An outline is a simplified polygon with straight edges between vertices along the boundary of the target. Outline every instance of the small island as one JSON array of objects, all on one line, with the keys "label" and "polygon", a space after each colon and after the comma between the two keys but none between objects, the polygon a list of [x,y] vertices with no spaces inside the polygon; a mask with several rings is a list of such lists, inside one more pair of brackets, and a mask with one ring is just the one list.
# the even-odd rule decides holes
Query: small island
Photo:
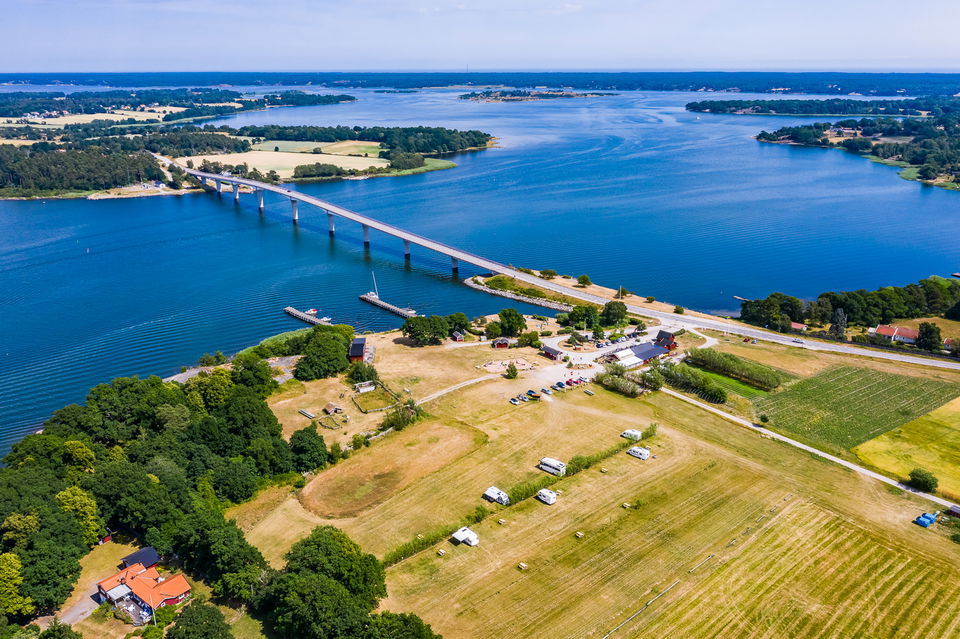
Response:
[{"label": "small island", "polygon": [[479,92],[473,92],[460,95],[458,99],[482,102],[515,102],[570,98],[591,98],[609,96],[617,94],[604,92],[579,92],[563,89],[565,90],[487,90]]}]

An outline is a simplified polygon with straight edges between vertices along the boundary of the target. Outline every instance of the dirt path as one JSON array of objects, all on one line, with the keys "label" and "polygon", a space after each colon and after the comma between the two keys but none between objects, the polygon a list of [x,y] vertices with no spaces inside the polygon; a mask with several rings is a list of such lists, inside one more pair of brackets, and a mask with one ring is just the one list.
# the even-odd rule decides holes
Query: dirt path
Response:
[{"label": "dirt path", "polygon": [[950,508],[953,504],[949,501],[933,495],[916,490],[905,484],[832,455],[765,428],[748,420],[736,416],[667,388],[661,388],[662,392],[715,414],[727,420],[760,432],[772,438],[811,453],[845,467],[863,476],[869,477],[893,486],[927,500],[945,508]]},{"label": "dirt path", "polygon": [[420,405],[438,398],[446,394],[467,386],[484,381],[498,378],[502,376],[498,374],[489,374],[484,376],[465,381],[446,388],[431,394],[417,401],[417,405]]}]

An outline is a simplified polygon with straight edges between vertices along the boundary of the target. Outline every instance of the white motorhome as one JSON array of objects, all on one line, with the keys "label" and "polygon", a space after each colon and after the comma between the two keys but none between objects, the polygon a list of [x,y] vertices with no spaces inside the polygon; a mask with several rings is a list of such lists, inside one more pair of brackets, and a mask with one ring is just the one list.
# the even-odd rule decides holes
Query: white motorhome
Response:
[{"label": "white motorhome", "polygon": [[621,437],[635,441],[638,441],[642,439],[642,431],[635,429],[628,429],[621,433]]},{"label": "white motorhome", "polygon": [[536,495],[537,499],[544,503],[548,505],[552,505],[556,503],[557,499],[557,493],[554,491],[545,488],[540,490]]},{"label": "white motorhome", "polygon": [[650,453],[649,449],[637,446],[633,446],[627,450],[627,454],[628,454],[642,460],[646,460],[650,457]]},{"label": "white motorhome", "polygon": [[458,543],[467,545],[472,547],[479,545],[479,538],[477,534],[467,527],[463,527],[452,533],[452,538]]},{"label": "white motorhome", "polygon": [[545,457],[540,459],[538,466],[540,469],[557,476],[561,476],[565,475],[566,468],[566,464],[556,459],[548,457]]},{"label": "white motorhome", "polygon": [[506,492],[494,486],[492,486],[483,493],[483,498],[491,502],[498,503],[505,506],[510,505],[510,499]]}]

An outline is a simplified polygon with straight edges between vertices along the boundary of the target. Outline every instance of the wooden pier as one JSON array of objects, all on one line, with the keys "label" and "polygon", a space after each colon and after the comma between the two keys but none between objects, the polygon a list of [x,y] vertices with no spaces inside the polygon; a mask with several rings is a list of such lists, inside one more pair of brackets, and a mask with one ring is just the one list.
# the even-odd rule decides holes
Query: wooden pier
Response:
[{"label": "wooden pier", "polygon": [[732,297],[737,300],[745,302],[752,301],[748,299],[740,296],[734,295]]},{"label": "wooden pier", "polygon": [[319,318],[315,316],[298,310],[289,306],[284,308],[284,312],[293,317],[312,325],[331,325],[331,322],[323,318]]},{"label": "wooden pier", "polygon": [[384,309],[406,319],[418,316],[415,310],[408,308],[401,308],[384,301],[374,292],[369,292],[359,296],[359,299]]}]

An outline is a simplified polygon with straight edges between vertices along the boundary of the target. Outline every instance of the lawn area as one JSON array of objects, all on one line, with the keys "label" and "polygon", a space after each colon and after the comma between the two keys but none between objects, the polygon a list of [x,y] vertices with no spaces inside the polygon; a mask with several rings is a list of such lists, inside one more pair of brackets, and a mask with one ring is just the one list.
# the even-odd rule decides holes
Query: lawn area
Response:
[{"label": "lawn area", "polygon": [[939,478],[939,491],[954,500],[960,501],[960,397],[927,414],[855,447],[853,451],[866,463],[893,475],[906,478],[912,468],[923,467]]},{"label": "lawn area", "polygon": [[[315,148],[321,148],[324,154],[343,155],[367,155],[372,158],[377,158],[381,149],[379,142],[349,140],[333,142],[299,141],[295,140],[265,140],[251,146],[252,150],[273,152],[277,147],[280,152],[305,153],[312,153]],[[253,138],[242,136],[235,136],[252,142]]]},{"label": "lawn area", "polygon": [[754,401],[756,412],[769,416],[769,427],[785,434],[794,435],[806,442],[834,453],[841,453],[895,428],[940,406],[960,395],[960,384],[942,382],[901,375],[896,375],[854,366],[845,366],[831,369],[795,383],[785,390]]},{"label": "lawn area", "polygon": [[352,398],[357,406],[363,411],[374,411],[378,409],[383,409],[392,406],[400,401],[392,394],[382,387],[378,386],[376,389],[363,393],[357,394],[353,394]]},{"label": "lawn area", "polygon": [[767,391],[761,390],[732,378],[710,371],[704,369],[698,368],[701,373],[715,382],[729,392],[734,393],[748,399],[752,399],[769,395]]},{"label": "lawn area", "polygon": [[337,155],[316,154],[307,154],[295,152],[279,152],[255,150],[241,153],[209,154],[178,158],[177,162],[183,165],[191,159],[196,167],[205,160],[226,164],[235,165],[246,163],[250,168],[256,168],[262,172],[274,170],[283,178],[292,178],[295,166],[318,163],[325,163],[348,169],[364,169],[370,167],[385,167],[389,165],[389,160],[374,157],[368,158]]}]

